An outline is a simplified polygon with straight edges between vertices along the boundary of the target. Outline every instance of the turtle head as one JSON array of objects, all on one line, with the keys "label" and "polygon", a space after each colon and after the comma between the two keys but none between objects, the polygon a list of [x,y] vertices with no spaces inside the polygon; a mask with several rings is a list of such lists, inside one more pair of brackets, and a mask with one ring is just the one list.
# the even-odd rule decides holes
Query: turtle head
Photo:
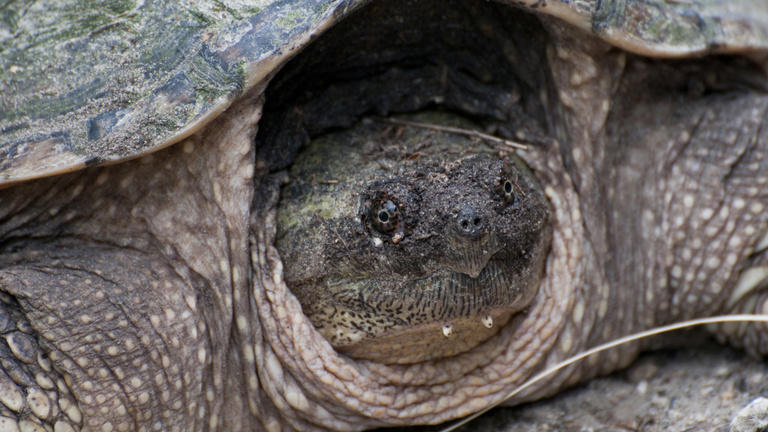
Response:
[{"label": "turtle head", "polygon": [[[277,245],[284,257],[286,281],[314,325],[337,349],[353,356],[385,362],[405,363],[448,356],[470,349],[495,334],[513,316],[521,311],[534,299],[551,237],[548,204],[531,173],[515,160],[482,152],[462,157],[437,149],[412,160],[383,161],[381,155],[348,162],[353,169],[336,170],[330,162],[321,173],[334,177],[333,185],[290,184],[284,191]],[[302,177],[307,178],[307,167],[301,159],[297,163]]]},{"label": "turtle head", "polygon": [[398,273],[405,277],[425,278],[438,272],[450,272],[452,278],[466,277],[477,280],[497,264],[506,268],[518,263],[529,263],[533,258],[532,253],[544,239],[546,215],[544,203],[533,182],[511,163],[482,153],[448,163],[419,165],[397,176],[370,183],[362,194],[362,203],[359,215],[367,236],[380,253],[388,257],[388,266],[397,262]]}]

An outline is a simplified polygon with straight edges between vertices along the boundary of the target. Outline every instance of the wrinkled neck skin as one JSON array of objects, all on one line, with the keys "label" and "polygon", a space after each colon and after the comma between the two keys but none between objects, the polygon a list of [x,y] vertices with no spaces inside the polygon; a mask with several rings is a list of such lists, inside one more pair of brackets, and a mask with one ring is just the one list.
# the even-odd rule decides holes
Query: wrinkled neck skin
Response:
[{"label": "wrinkled neck skin", "polygon": [[[628,333],[645,325],[654,311],[645,312],[638,302],[627,303],[610,290],[585,224],[581,198],[569,170],[564,162],[562,141],[570,141],[568,125],[561,125],[559,131],[562,135],[554,139],[542,139],[520,155],[536,173],[552,206],[553,235],[550,255],[536,296],[525,311],[517,315],[492,338],[471,350],[448,358],[405,365],[389,365],[363,360],[356,360],[340,354],[312,327],[282,276],[283,264],[273,244],[277,230],[275,212],[277,195],[257,204],[252,219],[252,262],[254,266],[254,298],[266,345],[256,356],[261,378],[272,400],[285,408],[280,415],[298,430],[312,429],[310,422],[332,429],[344,430],[410,424],[439,423],[463,416],[506,399],[506,394],[542,369],[597,342]],[[563,387],[630,361],[638,347],[631,347],[598,359],[587,365],[570,369],[516,397],[509,403],[517,403],[551,394]],[[574,105],[574,113],[560,112],[561,116],[582,115],[572,121],[584,121],[593,117]],[[608,314],[626,318],[603,328],[597,323]],[[612,76],[622,73],[619,61],[613,59],[606,67]],[[599,93],[609,97],[614,83],[599,83],[608,93]],[[557,112],[560,104],[547,99],[543,102]],[[609,50],[599,42],[592,43],[605,53]],[[572,89],[567,79],[562,90],[569,93]],[[599,134],[603,124],[594,124],[595,134]],[[556,115],[548,121],[563,122]],[[591,139],[578,145],[593,145]],[[542,133],[534,128],[531,134]],[[568,68],[572,65],[552,65]]]},{"label": "wrinkled neck skin", "polygon": [[[87,428],[158,423],[183,430],[356,430],[384,426],[439,423],[464,416],[505,400],[506,394],[549,365],[601,342],[666,322],[725,310],[740,270],[751,257],[766,230],[765,191],[751,186],[765,180],[766,102],[762,92],[743,92],[751,67],[719,64],[716,59],[684,62],[671,66],[621,53],[582,32],[490,3],[457,3],[445,8],[424,6],[413,14],[406,1],[390,10],[374,3],[371,13],[398,23],[409,18],[437,23],[441,20],[417,17],[434,9],[467,26],[457,16],[481,23],[451,42],[457,50],[423,63],[416,61],[423,52],[409,52],[407,68],[374,68],[370,75],[353,69],[330,88],[321,80],[333,75],[334,56],[307,57],[306,64],[319,78],[308,100],[272,97],[301,76],[301,57],[274,80],[263,99],[258,88],[190,139],[152,156],[111,167],[91,169],[2,191],[0,287],[16,298],[53,355],[54,368],[67,382],[66,397],[77,401]],[[351,124],[362,114],[419,110],[431,104],[478,119],[500,136],[533,141],[528,151],[518,152],[539,179],[552,208],[552,244],[538,291],[529,306],[486,342],[452,357],[404,365],[389,365],[354,359],[336,352],[313,326],[283,279],[283,262],[274,244],[280,175],[308,136]],[[632,344],[568,368],[510,400],[510,404],[533,399],[630,362],[640,347]],[[80,300],[45,297],[65,274],[84,288],[84,272],[100,289],[75,293]],[[690,81],[703,64],[718,67],[719,79],[694,83],[687,92],[673,86]],[[353,92],[343,84],[364,78],[389,98]],[[341,32],[334,37],[363,44],[339,44],[355,53],[374,41]],[[369,64],[398,64],[389,50]],[[122,342],[108,346],[87,337],[104,334]],[[464,43],[498,53],[494,61],[479,48],[476,60]],[[727,178],[725,189],[707,185],[712,178]],[[708,147],[733,142],[725,151],[706,153]],[[88,311],[83,298],[93,299],[99,310]],[[89,314],[106,314],[95,328]],[[483,39],[508,41],[503,50]],[[343,50],[334,54],[364,64]],[[364,17],[345,31],[373,21]],[[283,99],[289,106],[269,106]],[[295,100],[302,110],[288,109]],[[444,40],[432,34],[424,40]]]}]

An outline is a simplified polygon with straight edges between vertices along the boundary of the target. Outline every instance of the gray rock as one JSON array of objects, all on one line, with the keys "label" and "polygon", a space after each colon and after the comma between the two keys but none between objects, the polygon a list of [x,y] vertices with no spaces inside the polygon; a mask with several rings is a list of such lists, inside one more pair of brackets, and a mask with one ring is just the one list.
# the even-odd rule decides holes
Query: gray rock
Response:
[{"label": "gray rock", "polygon": [[730,432],[758,432],[768,430],[768,398],[760,397],[751,402],[744,408],[740,411],[732,421],[730,427]]}]

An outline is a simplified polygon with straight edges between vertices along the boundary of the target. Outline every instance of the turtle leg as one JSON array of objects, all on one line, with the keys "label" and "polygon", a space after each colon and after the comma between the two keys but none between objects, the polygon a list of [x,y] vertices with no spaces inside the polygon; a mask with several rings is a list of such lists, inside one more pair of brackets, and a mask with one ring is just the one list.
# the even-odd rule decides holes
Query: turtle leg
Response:
[{"label": "turtle leg", "polygon": [[[692,206],[687,195],[680,196],[678,207],[690,209],[685,223],[689,233],[696,227],[696,234],[677,243],[677,263],[669,268],[668,276],[671,284],[689,288],[672,297],[672,305],[688,305],[693,310],[717,299],[715,309],[706,310],[706,315],[723,314],[768,314],[768,126],[768,98],[760,94],[748,94],[740,97],[725,99],[703,117],[690,137],[705,143],[696,151],[689,151],[683,166],[698,166],[690,161],[703,158],[707,153],[721,156],[713,158],[717,163],[708,169],[699,169],[699,182],[708,186],[705,194],[696,196]],[[718,338],[755,355],[763,356],[768,354],[768,325],[743,322],[719,324],[710,328]]]},{"label": "turtle leg", "polygon": [[[726,305],[726,313],[731,314],[757,314],[768,315],[768,233],[764,233],[762,240],[758,245],[761,250],[756,250],[742,270],[736,284]],[[736,322],[720,324],[713,326],[713,330],[719,338],[745,350],[751,354],[759,356],[768,355],[768,324],[743,323]]]},{"label": "turtle leg", "polygon": [[[663,164],[658,165],[663,180],[656,185],[661,208],[658,229],[664,232],[656,241],[658,275],[666,284],[668,318],[675,320],[726,313],[768,313],[768,181],[768,97],[758,91],[735,90],[698,97],[678,113],[679,132],[666,142],[666,152]],[[720,325],[712,328],[717,336],[753,353],[768,354],[768,326],[745,324]]]},{"label": "turtle leg", "polygon": [[212,367],[206,360],[211,354],[209,331],[203,324],[205,303],[194,291],[203,282],[193,274],[183,275],[154,253],[152,247],[139,251],[81,239],[59,238],[25,242],[23,248],[4,254],[0,280],[4,343],[0,343],[0,395],[0,412],[9,422],[45,424],[64,430],[84,428],[117,431],[138,430],[142,424],[159,422],[167,429],[186,429],[207,421],[205,400],[187,400],[188,396],[202,393],[201,387],[212,380]]},{"label": "turtle leg", "polygon": [[18,301],[4,292],[0,296],[0,430],[42,430],[43,425],[49,425],[56,431],[71,431],[80,429],[82,421],[82,414],[78,405],[74,399],[70,388],[63,376],[53,368],[53,362],[38,341],[36,333]]},{"label": "turtle leg", "polygon": [[[250,314],[248,267],[248,226],[253,187],[253,118],[259,113],[252,108],[244,111],[249,122],[235,122],[202,132],[171,148],[130,162],[31,182],[0,191],[0,325],[30,346],[28,355],[18,356],[8,336],[0,349],[0,385],[14,386],[13,394],[0,391],[0,415],[16,423],[34,418],[50,427],[67,420],[74,429],[105,430],[244,430],[268,404],[254,402],[257,396],[243,388],[244,376],[257,383],[256,368],[241,357],[240,345],[253,346],[245,337],[258,338],[257,320]],[[26,370],[26,376],[14,376],[16,371]],[[44,386],[35,380],[38,369]],[[47,399],[37,397],[39,387]],[[55,384],[50,390],[45,377]],[[39,398],[38,407],[30,408]]]},{"label": "turtle leg", "polygon": [[[645,328],[683,320],[734,312],[755,312],[764,308],[765,248],[768,229],[768,101],[765,90],[751,85],[752,68],[718,59],[669,66],[634,58],[628,61],[605,128],[604,147],[593,152],[595,162],[582,156],[573,160],[586,159],[573,174],[581,182],[584,219],[590,224],[598,257],[605,257],[606,278],[612,286],[640,288],[611,290],[617,306],[627,308],[623,315],[635,315]],[[751,350],[757,349],[758,326],[747,326],[757,333],[751,336],[727,326],[715,330],[718,335]],[[605,244],[601,244],[599,220],[605,220]],[[704,70],[715,75],[711,82],[701,76]],[[768,344],[763,343],[760,352],[768,352]],[[592,169],[595,176],[585,177]]]}]

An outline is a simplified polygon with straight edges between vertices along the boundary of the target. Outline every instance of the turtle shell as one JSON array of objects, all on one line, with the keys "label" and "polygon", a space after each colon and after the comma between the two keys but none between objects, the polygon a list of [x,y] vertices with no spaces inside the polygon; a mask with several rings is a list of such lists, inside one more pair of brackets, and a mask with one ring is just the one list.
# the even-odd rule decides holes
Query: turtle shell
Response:
[{"label": "turtle shell", "polygon": [[[209,121],[246,92],[259,92],[278,68],[314,38],[366,1],[362,0],[316,0],[160,2],[126,1],[93,2],[87,7],[75,0],[59,1],[48,0],[28,6],[26,2],[12,2],[0,12],[0,186],[70,171],[89,165],[119,161],[149,153],[184,139]],[[506,2],[559,18],[596,35],[625,50],[650,56],[677,57],[707,53],[762,52],[768,51],[768,4],[762,0],[622,0],[611,2],[596,0],[510,0]]]}]

